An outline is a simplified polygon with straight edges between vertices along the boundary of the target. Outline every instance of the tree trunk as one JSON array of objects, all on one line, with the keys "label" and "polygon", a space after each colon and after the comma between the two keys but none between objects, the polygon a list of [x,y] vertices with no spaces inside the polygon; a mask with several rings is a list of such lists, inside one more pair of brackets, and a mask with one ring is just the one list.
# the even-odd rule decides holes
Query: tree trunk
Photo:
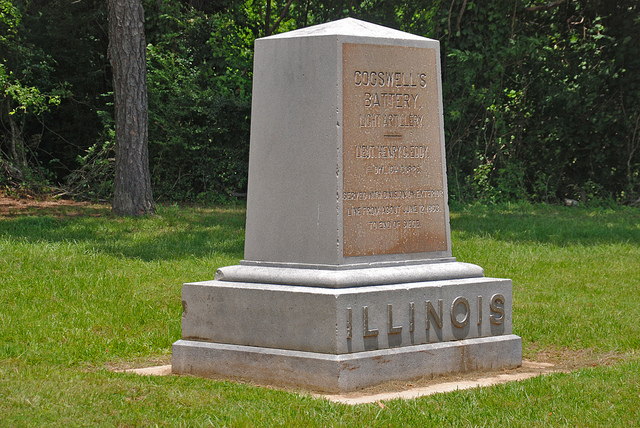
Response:
[{"label": "tree trunk", "polygon": [[155,210],[150,181],[148,153],[148,115],[146,65],[146,45],[144,33],[144,14],[141,0],[108,0],[109,28],[109,55],[112,67],[114,95],[116,139],[116,157],[114,187],[113,212],[119,215],[135,216],[153,214]]},{"label": "tree trunk", "polygon": [[266,3],[265,18],[264,35],[269,37],[270,33],[270,25],[271,5],[271,0],[267,0]]},{"label": "tree trunk", "polygon": [[11,135],[10,140],[12,161],[16,167],[24,171],[27,167],[23,135],[24,125],[24,119],[19,127],[13,116],[9,114],[9,121]]}]

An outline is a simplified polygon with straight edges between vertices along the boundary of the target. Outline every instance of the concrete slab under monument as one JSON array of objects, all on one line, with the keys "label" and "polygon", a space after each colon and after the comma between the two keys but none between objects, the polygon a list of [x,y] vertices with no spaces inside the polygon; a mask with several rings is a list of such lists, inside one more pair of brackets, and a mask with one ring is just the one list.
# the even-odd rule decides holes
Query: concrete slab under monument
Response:
[{"label": "concrete slab under monument", "polygon": [[244,379],[329,392],[345,392],[392,380],[403,380],[457,372],[514,367],[521,365],[521,338],[512,334],[512,287],[509,279],[485,278],[481,267],[456,261],[451,253],[438,42],[350,18],[256,40],[255,53],[245,257],[239,265],[220,268],[212,281],[183,284],[182,339],[173,344],[172,369],[174,373]]}]

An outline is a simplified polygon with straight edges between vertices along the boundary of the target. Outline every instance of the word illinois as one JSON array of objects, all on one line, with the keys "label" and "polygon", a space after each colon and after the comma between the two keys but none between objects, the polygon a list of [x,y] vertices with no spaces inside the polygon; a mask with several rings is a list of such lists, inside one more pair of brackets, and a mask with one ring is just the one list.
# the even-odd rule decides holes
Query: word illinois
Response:
[{"label": "word illinois", "polygon": [[[471,321],[471,310],[469,302],[464,296],[458,296],[453,301],[449,309],[449,318],[453,327],[457,329],[464,329]],[[437,329],[443,329],[445,318],[443,299],[438,299],[435,305],[429,300],[424,302],[425,314],[422,325],[425,330],[430,330],[433,324]],[[415,302],[409,302],[409,321],[407,326],[395,325],[393,314],[393,304],[387,304],[387,335],[400,334],[406,326],[412,334],[416,329]],[[500,325],[504,323],[505,317],[505,297],[501,294],[494,294],[491,298],[489,304],[489,319],[491,324]],[[379,329],[369,324],[369,306],[362,306],[362,327],[363,337],[374,337],[379,335]],[[353,339],[353,308],[347,307],[347,339]],[[481,325],[483,321],[483,311],[482,296],[478,296],[478,301],[476,319],[477,325]]]}]

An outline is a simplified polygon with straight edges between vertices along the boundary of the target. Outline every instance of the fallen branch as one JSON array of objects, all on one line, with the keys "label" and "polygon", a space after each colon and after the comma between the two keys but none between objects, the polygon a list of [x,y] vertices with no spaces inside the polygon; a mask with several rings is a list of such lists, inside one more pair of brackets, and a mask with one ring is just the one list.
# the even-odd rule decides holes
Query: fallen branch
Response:
[{"label": "fallen branch", "polygon": [[8,176],[15,179],[20,180],[20,181],[24,179],[24,174],[21,169],[17,167],[11,163],[3,159],[0,159],[0,164],[5,171]]}]

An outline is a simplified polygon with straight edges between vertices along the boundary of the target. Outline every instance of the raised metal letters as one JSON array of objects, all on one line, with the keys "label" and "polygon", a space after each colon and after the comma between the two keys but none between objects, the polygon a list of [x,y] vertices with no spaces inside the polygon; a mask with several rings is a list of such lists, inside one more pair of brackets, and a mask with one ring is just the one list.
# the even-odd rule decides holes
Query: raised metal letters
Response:
[{"label": "raised metal letters", "polygon": [[378,335],[378,329],[369,329],[368,308],[369,307],[365,306],[363,308],[363,336],[366,337],[374,337]]},{"label": "raised metal letters", "polygon": [[410,302],[410,328],[409,330],[412,334],[415,330],[415,306],[414,302]]},{"label": "raised metal letters", "polygon": [[[505,301],[505,297],[501,294],[494,294],[491,299],[490,306],[491,311],[493,312],[490,317],[491,324],[498,325],[504,323],[505,313],[504,309]],[[501,316],[495,316],[493,313],[498,314]]]},{"label": "raised metal letters", "polygon": [[[451,306],[451,320],[453,325],[458,328],[464,328],[468,322],[470,312],[470,308],[468,300],[462,296],[458,296],[453,302]],[[458,320],[455,313],[456,307],[460,304],[464,305],[465,311],[465,315],[462,321]]]},{"label": "raised metal letters", "polygon": [[430,330],[430,322],[429,315],[431,315],[436,323],[437,327],[441,329],[443,326],[443,300],[439,298],[438,303],[439,311],[437,314],[431,302],[427,300],[425,304],[426,308],[426,330]]},{"label": "raised metal letters", "polygon": [[[472,314],[471,306],[468,299],[463,296],[457,296],[448,307],[451,325],[457,329],[463,329],[468,325]],[[431,328],[431,322],[435,323],[436,327],[441,330],[444,328],[444,299],[438,299],[437,307],[429,300],[424,301],[423,310],[418,309],[420,320],[424,319],[424,327],[428,332]],[[505,307],[506,301],[503,294],[497,293],[492,295],[488,305],[490,312],[490,324],[499,325],[504,324],[506,314]],[[387,335],[402,334],[404,325],[395,325],[393,315],[394,304],[387,304]],[[369,327],[369,306],[362,306],[363,314],[363,337],[374,337],[379,335],[379,329]],[[408,304],[408,318],[406,326],[412,335],[411,340],[415,340],[413,336],[416,330],[416,304],[411,300]],[[477,309],[474,305],[473,311],[477,311],[477,325],[481,326],[483,322],[483,302],[487,302],[482,295],[477,295]],[[347,327],[346,335],[347,339],[353,339],[352,307],[347,307]],[[383,308],[375,308],[377,312]]]},{"label": "raised metal letters", "polygon": [[393,326],[393,315],[392,311],[393,311],[391,303],[387,305],[388,319],[388,334],[398,334],[402,332],[402,326]]}]

